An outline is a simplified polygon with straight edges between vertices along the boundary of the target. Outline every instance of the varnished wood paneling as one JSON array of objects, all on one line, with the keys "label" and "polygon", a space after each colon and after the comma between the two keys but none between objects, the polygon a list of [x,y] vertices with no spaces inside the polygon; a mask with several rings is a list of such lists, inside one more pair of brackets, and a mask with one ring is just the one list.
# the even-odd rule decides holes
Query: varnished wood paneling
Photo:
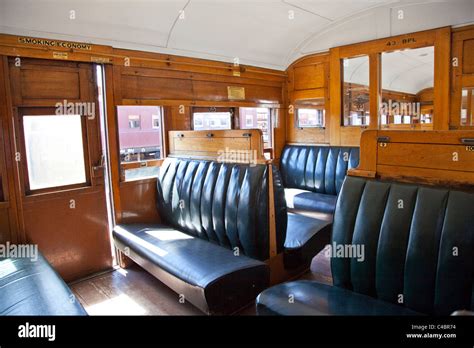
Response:
[{"label": "varnished wood paneling", "polygon": [[174,157],[181,157],[198,158],[216,160],[223,160],[222,156],[227,151],[232,151],[227,153],[230,156],[237,154],[239,151],[243,151],[240,155],[245,157],[240,157],[235,159],[236,161],[243,160],[252,162],[257,161],[261,163],[266,163],[263,155],[262,134],[261,130],[251,129],[246,130],[229,130],[195,131],[169,131],[169,156]]},{"label": "varnished wood paneling", "polygon": [[409,167],[419,167],[429,169],[436,169],[456,171],[465,171],[474,172],[474,151],[468,151],[465,145],[426,144],[400,143],[389,143],[384,147],[378,148],[378,159],[377,163],[380,165],[397,165]]},{"label": "varnished wood paneling", "polygon": [[348,126],[350,127],[340,127],[340,145],[343,146],[360,146],[360,141],[362,132],[366,129],[365,128],[352,126]]},{"label": "varnished wood paneling", "polygon": [[[103,190],[86,190],[72,191],[68,194],[54,195],[54,198],[46,196],[41,198],[26,198],[23,203],[23,209],[25,228],[27,241],[38,245],[42,253],[65,280],[74,280],[92,273],[111,268],[111,255],[109,237],[107,227],[107,214]],[[75,209],[70,209],[71,199],[75,199]]]},{"label": "varnished wood paneling", "polygon": [[424,183],[433,185],[474,187],[474,152],[471,146],[463,143],[463,139],[474,139],[474,131],[377,131],[367,131],[362,134],[360,163],[357,169],[350,170],[349,175],[372,177],[376,176],[385,179],[408,182]]},{"label": "varnished wood paneling", "polygon": [[474,29],[474,25],[453,29],[452,40],[452,60],[458,62],[451,67],[451,96],[450,123],[450,127],[454,129],[474,129],[474,125],[461,125],[461,117],[462,89],[465,87],[473,87],[474,85],[474,58]]},{"label": "varnished wood paneling", "polygon": [[294,90],[314,89],[318,88],[322,88],[326,86],[326,72],[325,65],[322,63],[318,64],[305,66],[294,66]]},{"label": "varnished wood paneling", "polygon": [[462,70],[464,74],[474,74],[474,55],[472,54],[474,51],[474,38],[467,40],[463,41]]},{"label": "varnished wood paneling", "polygon": [[[328,87],[329,73],[329,54],[325,53],[303,58],[293,63],[288,69],[288,80],[287,85],[289,105],[289,111],[286,122],[286,139],[288,143],[309,144],[320,144],[329,143],[331,118]],[[297,125],[296,116],[298,108],[304,108],[305,103],[311,100],[324,100],[325,104],[325,128],[312,128],[314,127],[300,128]]]},{"label": "varnished wood paneling", "polygon": [[156,179],[148,179],[146,180],[141,180],[129,182],[124,182],[120,184],[121,208],[121,216],[120,223],[133,223],[137,222],[146,223],[155,223],[161,221],[155,204],[157,200],[156,191]]},{"label": "varnished wood paneling", "polygon": [[14,143],[12,120],[12,100],[11,95],[8,62],[8,58],[0,55],[0,174],[2,179],[0,184],[3,190],[3,197],[0,203],[1,218],[0,229],[0,240],[16,243],[24,241],[24,233],[20,226],[22,222],[19,213],[18,199],[15,193],[18,181],[15,175],[16,164],[13,153]]},{"label": "varnished wood paneling", "polygon": [[121,97],[124,99],[193,99],[193,94],[192,83],[190,80],[180,79],[170,79],[149,77],[137,76],[122,75],[122,90]]},{"label": "varnished wood paneling", "polygon": [[80,97],[79,73],[77,72],[58,71],[30,69],[21,70],[21,96],[25,99],[79,99]]},{"label": "varnished wood paneling", "polygon": [[[95,103],[95,111],[98,115],[98,107],[93,65],[73,62],[49,62],[23,58],[20,68],[11,61],[9,67],[12,89],[16,93],[13,102],[15,125],[15,148],[21,152],[21,160],[18,164],[16,192],[18,213],[21,218],[21,228],[25,235],[25,241],[38,244],[41,251],[64,279],[71,280],[112,267],[112,259],[105,196],[105,186],[103,174],[94,172],[91,168],[101,163],[102,149],[100,137],[100,118],[83,118],[82,123],[84,131],[86,182],[81,188],[56,188],[29,193],[28,187],[27,166],[21,122],[22,115],[51,115],[55,113],[54,103],[64,101],[57,98],[71,96],[79,99],[67,99],[67,102],[75,101]],[[55,89],[46,91],[42,81],[55,86]],[[17,87],[27,85],[31,88],[24,93]],[[77,76],[70,79],[58,72],[65,73],[69,76]],[[26,75],[22,71],[29,71]]]},{"label": "varnished wood paneling", "polygon": [[9,208],[8,206],[4,206],[2,207],[0,203],[0,244],[3,244],[8,241],[12,241],[12,235],[10,219],[9,214]]}]

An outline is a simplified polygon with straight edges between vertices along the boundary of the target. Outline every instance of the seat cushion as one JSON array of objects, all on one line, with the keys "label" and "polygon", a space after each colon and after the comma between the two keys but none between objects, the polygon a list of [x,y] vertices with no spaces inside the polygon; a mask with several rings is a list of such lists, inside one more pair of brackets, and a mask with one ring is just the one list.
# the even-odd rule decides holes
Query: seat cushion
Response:
[{"label": "seat cushion", "polygon": [[336,195],[325,194],[319,193],[298,189],[290,188],[285,188],[285,196],[288,208],[291,209],[314,212],[319,212],[329,214],[333,214],[335,210],[336,205],[337,197]]},{"label": "seat cushion", "polygon": [[312,281],[296,281],[277,285],[266,290],[259,295],[256,302],[257,310],[257,315],[339,315],[343,316],[354,315],[420,315],[420,313],[415,312],[407,308],[364,295],[339,287],[327,285]]},{"label": "seat cushion", "polygon": [[0,258],[0,315],[25,315],[29,316],[58,315],[87,315],[82,306],[72,293],[69,288],[41,254],[39,254],[37,260],[33,260],[28,258]]},{"label": "seat cushion", "polygon": [[[224,310],[237,309],[250,302],[256,297],[258,293],[269,285],[269,267],[264,263],[197,237],[192,236],[162,224],[130,224],[115,226],[113,233],[114,239],[118,247],[127,254],[132,252],[143,261],[138,263],[155,275],[154,269],[163,270],[185,283],[190,285],[189,291],[196,293],[196,287],[203,290],[204,301],[196,297],[195,302],[190,296],[186,296],[186,289],[177,292],[185,295],[186,299],[193,303],[205,312],[212,313],[220,313]],[[173,287],[172,283],[166,285]],[[166,283],[166,279],[160,279]],[[134,259],[133,255],[129,256]]]},{"label": "seat cushion", "polygon": [[284,260],[286,268],[294,268],[304,264],[309,264],[312,258],[320,252],[330,241],[331,223],[327,221],[313,218],[298,214],[288,213],[288,225],[285,243],[285,249]]}]

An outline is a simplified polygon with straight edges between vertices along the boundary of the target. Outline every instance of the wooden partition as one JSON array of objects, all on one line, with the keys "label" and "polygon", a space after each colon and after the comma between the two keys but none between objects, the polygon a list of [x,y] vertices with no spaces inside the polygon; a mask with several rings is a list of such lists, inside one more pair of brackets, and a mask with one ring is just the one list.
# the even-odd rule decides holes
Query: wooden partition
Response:
[{"label": "wooden partition", "polygon": [[175,157],[217,160],[221,158],[226,158],[241,163],[267,163],[263,155],[262,134],[260,130],[253,129],[251,130],[223,130],[201,131],[169,131],[169,152],[168,157]]},{"label": "wooden partition", "polygon": [[[329,53],[324,53],[300,59],[292,64],[287,70],[288,76],[287,84],[289,105],[287,119],[287,130],[286,137],[288,143],[301,144],[318,144],[329,143],[331,120],[329,116]],[[299,108],[311,107],[313,100],[319,100],[324,103],[324,108],[326,116],[326,121],[324,127],[299,127],[297,123],[297,113]]]},{"label": "wooden partition", "polygon": [[349,175],[377,178],[407,182],[416,182],[434,185],[474,189],[474,131],[386,131],[368,130],[362,133],[360,163],[358,168],[349,170]]}]

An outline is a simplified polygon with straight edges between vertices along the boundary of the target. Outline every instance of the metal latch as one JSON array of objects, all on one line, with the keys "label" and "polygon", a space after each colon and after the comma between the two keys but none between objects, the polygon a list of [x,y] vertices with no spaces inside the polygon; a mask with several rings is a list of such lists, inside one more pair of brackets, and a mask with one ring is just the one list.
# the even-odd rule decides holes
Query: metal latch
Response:
[{"label": "metal latch", "polygon": [[386,147],[388,142],[390,142],[390,137],[386,136],[381,136],[377,137],[377,142],[378,142],[380,147]]}]

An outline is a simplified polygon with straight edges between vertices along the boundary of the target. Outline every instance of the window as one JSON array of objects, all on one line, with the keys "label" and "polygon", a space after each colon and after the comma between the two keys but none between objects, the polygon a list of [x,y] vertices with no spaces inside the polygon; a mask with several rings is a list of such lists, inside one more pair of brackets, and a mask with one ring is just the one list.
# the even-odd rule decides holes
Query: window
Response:
[{"label": "window", "polygon": [[360,57],[342,59],[342,92],[343,126],[366,126],[370,124],[369,103],[369,60],[368,56],[362,56]]},{"label": "window", "polygon": [[263,136],[264,148],[272,148],[272,136],[271,113],[271,109],[267,108],[260,108],[243,107],[239,108],[240,122],[240,129],[261,129]]},{"label": "window", "polygon": [[145,178],[154,177],[158,174],[157,160],[162,159],[162,131],[161,127],[162,109],[157,106],[117,106],[119,133],[120,156],[122,173],[122,179],[126,181]]},{"label": "window", "polygon": [[228,111],[213,111],[203,112],[199,111],[193,113],[193,130],[210,130],[227,129],[231,129],[231,118],[232,114],[230,110]]},{"label": "window", "polygon": [[152,128],[155,129],[160,129],[160,115],[153,114],[152,117]]},{"label": "window", "polygon": [[141,127],[140,116],[138,115],[130,115],[128,116],[128,120],[129,128],[132,129],[138,129]]},{"label": "window", "polygon": [[254,125],[254,119],[253,115],[248,114],[245,116],[246,120],[246,124],[245,122],[246,127],[253,127]]},{"label": "window", "polygon": [[23,132],[24,136],[28,179],[30,191],[56,187],[61,187],[86,183],[86,169],[84,156],[83,129],[83,123],[80,115],[69,115],[65,116],[47,115],[35,116],[23,116]]},{"label": "window", "polygon": [[324,109],[302,108],[297,108],[297,127],[301,128],[320,127],[324,127],[324,123],[325,121],[324,116],[325,114]]},{"label": "window", "polygon": [[406,125],[427,124],[432,123],[433,106],[434,68],[434,47],[431,46],[414,49],[407,49],[402,51],[386,52],[382,53],[381,58],[382,69],[381,74],[382,89],[380,109],[379,113],[381,126],[390,127],[390,125]]},{"label": "window", "polygon": [[466,87],[462,89],[461,112],[460,114],[461,118],[461,126],[474,126],[474,87]]}]

